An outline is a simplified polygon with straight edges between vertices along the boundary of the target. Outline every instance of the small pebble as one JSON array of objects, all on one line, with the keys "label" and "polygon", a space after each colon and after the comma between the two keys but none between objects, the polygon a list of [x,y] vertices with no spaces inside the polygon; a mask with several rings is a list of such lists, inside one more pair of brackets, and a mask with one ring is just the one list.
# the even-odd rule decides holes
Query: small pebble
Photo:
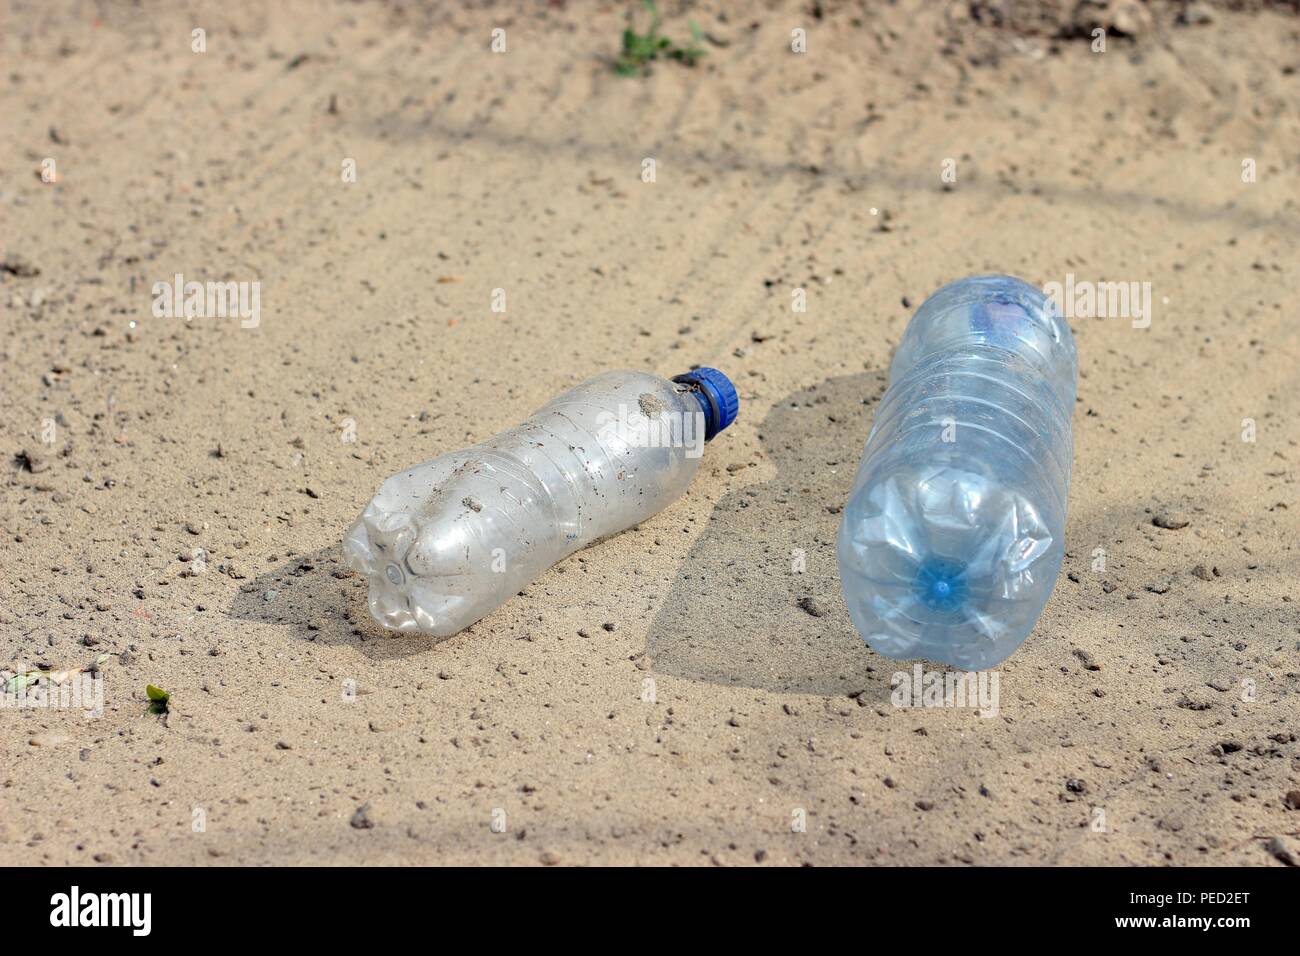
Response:
[{"label": "small pebble", "polygon": [[825,611],[819,603],[810,596],[799,598],[797,605],[811,616],[819,618],[825,616]]},{"label": "small pebble", "polygon": [[1288,866],[1296,867],[1300,865],[1300,861],[1286,840],[1280,836],[1273,836],[1266,845],[1266,850],[1274,857]]},{"label": "small pebble", "polygon": [[370,804],[366,803],[357,808],[350,820],[350,826],[355,829],[369,829],[374,827],[374,823],[370,816]]},{"label": "small pebble", "polygon": [[1083,649],[1076,649],[1072,652],[1079,659],[1086,670],[1091,671],[1097,671],[1101,670],[1101,665],[1096,662],[1091,653]]}]

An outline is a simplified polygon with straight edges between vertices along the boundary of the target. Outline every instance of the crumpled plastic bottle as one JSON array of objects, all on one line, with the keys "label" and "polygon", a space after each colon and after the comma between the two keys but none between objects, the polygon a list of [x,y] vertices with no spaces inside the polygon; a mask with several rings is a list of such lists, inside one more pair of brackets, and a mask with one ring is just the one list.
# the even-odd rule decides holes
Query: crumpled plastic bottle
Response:
[{"label": "crumpled plastic bottle", "polygon": [[401,471],[385,481],[343,541],[348,565],[369,577],[369,608],[376,621],[392,630],[449,636],[476,622],[571,553],[650,518],[684,493],[698,468],[704,445],[735,420],[738,410],[737,391],[724,374],[712,368],[699,368],[669,380],[646,372],[620,371],[601,374],[557,397],[523,423],[474,446]]}]

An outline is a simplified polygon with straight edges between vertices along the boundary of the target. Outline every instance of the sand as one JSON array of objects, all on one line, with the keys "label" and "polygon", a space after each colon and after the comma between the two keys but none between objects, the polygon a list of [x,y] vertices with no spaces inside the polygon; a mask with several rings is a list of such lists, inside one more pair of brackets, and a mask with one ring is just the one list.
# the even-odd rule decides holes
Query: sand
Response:
[{"label": "sand", "polygon": [[[647,76],[614,75],[624,5],[564,3],[517,12],[365,3],[209,4],[201,13],[13,1],[2,12],[3,446],[0,666],[82,667],[103,658],[103,716],[53,708],[0,711],[0,864],[1281,864],[1300,855],[1299,671],[1297,273],[1300,22],[1286,6],[1154,5],[1120,11],[1130,31],[1094,54],[1087,28],[1049,5],[927,4],[664,8],[664,34],[685,41],[693,18],[707,35],[700,64],[656,63]],[[998,713],[891,705],[894,663],[869,651],[849,624],[834,562],[834,534],[900,332],[918,304],[947,280],[989,271],[1032,280],[1151,283],[1150,327],[1119,317],[1072,319],[1081,364],[1065,570],[1033,635],[1002,665]],[[576,555],[469,630],[446,640],[392,637],[368,619],[364,583],[342,565],[340,537],[387,474],[490,436],[594,372],[627,366],[672,375],[698,363],[723,367],[741,388],[741,419],[712,445],[687,496],[646,524]],[[154,284],[185,280],[261,283],[258,319],[155,316]],[[166,716],[146,713],[148,684],[171,693]]]}]

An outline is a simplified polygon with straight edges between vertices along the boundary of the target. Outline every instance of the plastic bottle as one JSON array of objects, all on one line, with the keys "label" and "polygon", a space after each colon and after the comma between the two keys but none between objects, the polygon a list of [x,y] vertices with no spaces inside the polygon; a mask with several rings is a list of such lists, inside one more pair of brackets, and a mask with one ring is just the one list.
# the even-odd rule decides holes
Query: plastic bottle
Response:
[{"label": "plastic bottle", "polygon": [[927,299],[910,322],[891,364],[889,386],[879,405],[838,535],[837,550],[842,585],[852,622],[869,645],[888,658],[936,660],[964,670],[984,670],[1006,659],[1029,634],[1046,603],[1062,563],[1067,494],[1073,454],[1071,423],[1076,387],[1077,360],[1071,331],[1055,305],[1037,288],[1009,276],[979,276],[949,284]]},{"label": "plastic bottle", "polygon": [[350,567],[368,575],[370,612],[384,627],[448,637],[479,620],[563,558],[584,547],[648,519],[683,494],[699,466],[703,445],[736,419],[738,395],[727,377],[715,369],[699,368],[669,380],[645,372],[621,371],[597,375],[553,400],[526,421],[478,445],[415,466],[386,479],[345,538],[344,549]]}]

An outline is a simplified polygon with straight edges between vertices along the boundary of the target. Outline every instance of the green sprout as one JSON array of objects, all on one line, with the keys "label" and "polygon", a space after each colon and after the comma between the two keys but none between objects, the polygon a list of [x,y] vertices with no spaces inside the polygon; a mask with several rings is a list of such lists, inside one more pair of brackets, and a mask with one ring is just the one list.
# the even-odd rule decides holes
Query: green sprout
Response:
[{"label": "green sprout", "polygon": [[150,684],[146,686],[146,694],[149,701],[148,713],[159,715],[168,713],[168,702],[170,697],[169,693],[154,685]]},{"label": "green sprout", "polygon": [[688,21],[692,39],[688,46],[683,47],[659,33],[660,19],[655,0],[641,0],[651,16],[651,22],[647,31],[643,34],[638,33],[630,26],[623,31],[621,52],[614,63],[614,70],[618,75],[629,76],[644,74],[650,62],[661,57],[675,60],[692,67],[705,52],[701,45],[703,33],[694,21]]}]

